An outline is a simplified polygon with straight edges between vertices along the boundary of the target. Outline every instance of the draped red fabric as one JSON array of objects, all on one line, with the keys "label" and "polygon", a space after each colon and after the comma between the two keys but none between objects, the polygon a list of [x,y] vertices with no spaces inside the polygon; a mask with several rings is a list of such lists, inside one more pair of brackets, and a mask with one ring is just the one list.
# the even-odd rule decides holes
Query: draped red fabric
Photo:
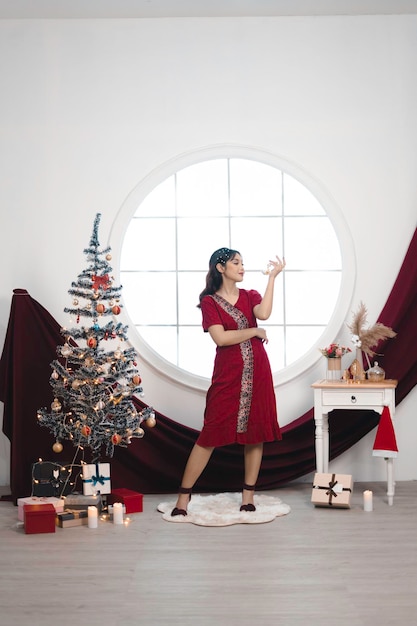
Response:
[{"label": "draped red fabric", "polygon": [[416,229],[397,278],[386,303],[379,317],[378,321],[392,328],[398,333],[397,337],[378,346],[377,352],[382,354],[377,357],[378,363],[385,369],[387,377],[399,380],[396,392],[396,399],[397,405],[409,393],[416,383],[417,377],[417,361],[416,357],[417,337],[417,229]]},{"label": "draped red fabric", "polygon": [[53,443],[52,436],[37,424],[37,409],[43,406],[50,406],[52,399],[52,392],[49,382],[51,371],[50,363],[56,356],[56,346],[63,343],[59,325],[41,305],[30,297],[25,289],[14,289],[10,314],[0,366],[0,400],[4,403],[3,432],[11,442],[11,489],[13,498],[29,495],[31,491],[31,464],[41,458],[59,463],[58,455],[54,454],[51,447]]},{"label": "draped red fabric", "polygon": [[[48,430],[38,425],[36,415],[39,408],[50,405],[53,399],[49,380],[51,372],[50,364],[56,356],[56,347],[63,343],[59,325],[44,308],[23,289],[14,289],[9,320],[0,366],[0,399],[4,404],[3,431],[11,443],[11,496],[13,500],[31,493],[31,465],[40,458],[58,463],[69,463],[73,458],[76,449],[67,441],[61,454],[52,452],[53,438]],[[185,426],[156,411],[157,427],[147,428],[144,439],[133,439],[129,448],[117,448],[111,462],[112,486],[129,488],[144,493],[176,493],[188,455],[198,435],[198,431]],[[383,356],[379,360],[390,378],[399,379],[397,405],[417,383],[417,351],[409,348],[416,345],[417,319],[417,235],[416,231],[395,284],[379,319],[398,333],[397,338],[387,341],[382,347]],[[266,444],[258,485],[259,489],[276,488],[315,470],[314,424],[313,409],[303,415],[282,428],[283,441]],[[195,487],[198,491],[207,492],[240,490],[243,480],[243,448],[236,445],[216,449],[210,462]],[[335,458],[358,441],[378,424],[379,415],[372,411],[332,411],[330,439],[330,457]],[[135,398],[138,407],[144,406],[140,400]]]}]

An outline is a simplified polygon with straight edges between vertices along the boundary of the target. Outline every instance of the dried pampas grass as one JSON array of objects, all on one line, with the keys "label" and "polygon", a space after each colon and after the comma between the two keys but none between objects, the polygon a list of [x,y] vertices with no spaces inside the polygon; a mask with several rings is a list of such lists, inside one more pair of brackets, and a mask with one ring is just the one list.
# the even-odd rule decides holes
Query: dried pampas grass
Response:
[{"label": "dried pampas grass", "polygon": [[361,302],[356,313],[353,314],[352,323],[348,327],[352,333],[358,337],[360,341],[360,349],[366,354],[370,356],[375,356],[377,353],[373,350],[380,342],[389,338],[394,338],[398,334],[390,328],[380,323],[376,323],[371,327],[366,329],[365,326],[367,323],[367,310],[363,302]]}]

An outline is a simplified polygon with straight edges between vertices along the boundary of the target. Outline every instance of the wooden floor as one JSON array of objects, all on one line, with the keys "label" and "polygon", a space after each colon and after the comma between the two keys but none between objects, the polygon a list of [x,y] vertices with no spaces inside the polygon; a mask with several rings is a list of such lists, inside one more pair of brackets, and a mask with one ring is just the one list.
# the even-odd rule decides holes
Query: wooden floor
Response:
[{"label": "wooden floor", "polygon": [[[96,531],[85,527],[58,529],[55,534],[26,535],[17,524],[17,508],[8,502],[0,502],[0,625],[5,626],[124,626],[130,624],[145,626],[185,625],[214,626],[411,626],[417,625],[417,482],[398,483],[393,507],[387,504],[385,482],[354,486],[352,506],[349,510],[316,508],[310,504],[311,486],[299,483],[267,493],[278,496],[293,509],[291,513],[270,523],[213,528],[165,522],[156,510],[157,504],[174,496],[148,495],[144,497],[144,513],[132,515],[132,523],[126,527],[101,521]],[[363,489],[373,489],[374,509],[372,513],[363,512],[362,495]]]}]

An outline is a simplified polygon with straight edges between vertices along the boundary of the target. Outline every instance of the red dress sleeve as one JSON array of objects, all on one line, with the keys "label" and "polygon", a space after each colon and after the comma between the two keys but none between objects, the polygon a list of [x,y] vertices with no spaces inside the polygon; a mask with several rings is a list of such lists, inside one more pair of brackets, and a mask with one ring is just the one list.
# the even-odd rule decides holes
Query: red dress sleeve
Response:
[{"label": "red dress sleeve", "polygon": [[251,308],[254,309],[252,308],[257,305],[262,302],[262,297],[260,293],[255,290],[250,290],[247,292],[249,297]]},{"label": "red dress sleeve", "polygon": [[213,325],[223,325],[223,322],[221,318],[220,312],[215,302],[211,296],[205,296],[201,302],[202,320],[202,325],[205,332],[207,332],[209,327]]}]

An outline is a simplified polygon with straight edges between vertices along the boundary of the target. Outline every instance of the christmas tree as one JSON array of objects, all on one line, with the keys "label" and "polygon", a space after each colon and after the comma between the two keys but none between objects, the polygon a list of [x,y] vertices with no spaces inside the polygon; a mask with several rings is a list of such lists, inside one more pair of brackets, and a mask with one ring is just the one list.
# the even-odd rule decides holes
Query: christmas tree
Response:
[{"label": "christmas tree", "polygon": [[[112,258],[111,248],[101,249],[98,239],[98,229],[101,215],[97,213],[89,246],[84,251],[88,261],[86,269],[80,273],[68,292],[72,297],[72,306],[64,309],[75,320],[75,327],[61,329],[65,342],[57,347],[58,358],[51,363],[52,371],[50,382],[54,397],[50,412],[45,408],[38,410],[38,422],[52,432],[56,440],[53,448],[56,453],[63,449],[61,441],[69,439],[78,450],[91,449],[93,463],[97,462],[103,452],[109,457],[113,456],[115,446],[127,446],[133,438],[140,438],[145,435],[141,424],[145,421],[150,428],[156,424],[153,410],[148,407],[138,412],[132,400],[133,395],[142,393],[141,378],[137,369],[137,356],[134,349],[126,345],[128,327],[114,321],[123,308],[120,300],[122,287],[114,284],[110,262]],[[80,325],[81,318],[88,318],[90,325]]]}]

